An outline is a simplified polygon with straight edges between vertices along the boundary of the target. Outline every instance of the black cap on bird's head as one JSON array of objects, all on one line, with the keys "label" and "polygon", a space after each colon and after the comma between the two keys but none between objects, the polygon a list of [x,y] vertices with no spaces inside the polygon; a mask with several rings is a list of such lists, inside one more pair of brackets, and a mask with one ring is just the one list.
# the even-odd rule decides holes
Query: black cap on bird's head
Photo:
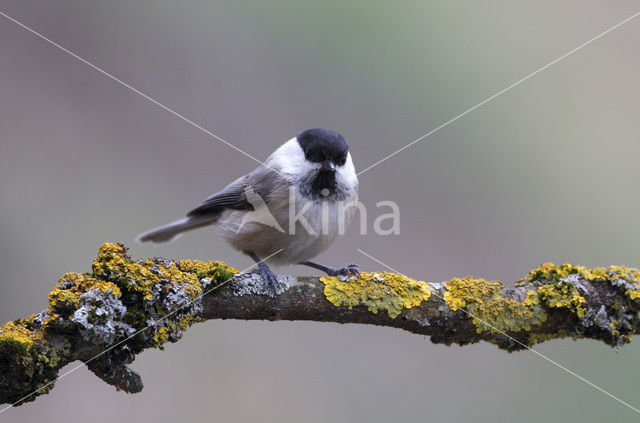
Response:
[{"label": "black cap on bird's head", "polygon": [[302,149],[307,160],[314,163],[322,163],[324,168],[329,171],[335,171],[335,166],[341,166],[345,164],[349,150],[348,144],[342,136],[337,132],[326,129],[316,128],[318,129],[309,129],[302,132],[297,136],[298,143]]}]

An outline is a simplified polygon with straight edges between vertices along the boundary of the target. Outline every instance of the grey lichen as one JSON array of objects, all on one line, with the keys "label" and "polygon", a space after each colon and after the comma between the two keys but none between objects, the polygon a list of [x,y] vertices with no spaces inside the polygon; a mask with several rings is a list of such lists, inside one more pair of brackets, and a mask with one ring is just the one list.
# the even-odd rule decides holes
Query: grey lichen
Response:
[{"label": "grey lichen", "polygon": [[130,325],[120,320],[125,316],[127,309],[119,299],[114,296],[111,290],[107,292],[92,287],[90,290],[79,297],[79,307],[73,314],[71,321],[77,323],[80,327],[79,332],[86,341],[95,343],[111,345],[116,339],[128,336],[134,333],[135,329]]},{"label": "grey lichen", "polygon": [[189,313],[196,313],[202,311],[202,305],[198,298],[193,299],[188,292],[190,285],[186,284],[172,284],[168,289],[165,300],[165,306],[170,312],[175,310],[184,309],[184,312]]},{"label": "grey lichen", "polygon": [[568,283],[573,284],[576,288],[584,293],[588,292],[587,288],[581,283],[581,277],[579,274],[575,273],[576,274],[571,274],[559,280],[559,283]]},{"label": "grey lichen", "polygon": [[287,291],[295,281],[295,278],[288,276],[277,275],[278,284],[275,289],[265,284],[261,276],[256,272],[246,272],[248,273],[239,274],[234,277],[234,283],[230,285],[228,289],[234,296],[255,295],[265,295],[273,298]]},{"label": "grey lichen", "polygon": [[430,322],[429,319],[425,318],[417,318],[416,321],[418,324],[419,325],[423,327],[427,327],[430,326]]},{"label": "grey lichen", "polygon": [[606,306],[602,305],[598,308],[589,308],[579,322],[587,329],[594,327],[607,334],[611,341],[609,342],[617,348],[619,348],[626,343],[630,342],[630,335],[633,331],[633,321],[634,317],[633,313],[628,313],[623,305],[617,310],[607,312]]},{"label": "grey lichen", "polygon": [[435,292],[439,291],[444,287],[446,283],[444,282],[428,282],[428,284]]},{"label": "grey lichen", "polygon": [[635,283],[631,283],[626,280],[622,278],[614,279],[611,283],[615,286],[621,288],[625,291],[630,290],[637,289]]}]

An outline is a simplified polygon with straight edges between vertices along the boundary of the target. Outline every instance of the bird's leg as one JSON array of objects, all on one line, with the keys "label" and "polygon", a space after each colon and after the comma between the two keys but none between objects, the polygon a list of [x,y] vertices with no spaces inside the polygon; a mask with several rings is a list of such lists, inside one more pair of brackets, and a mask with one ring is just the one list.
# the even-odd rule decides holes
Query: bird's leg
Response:
[{"label": "bird's leg", "polygon": [[270,289],[277,293],[277,287],[280,286],[276,276],[266,263],[265,263],[254,253],[250,251],[246,251],[244,252],[256,262],[258,267],[254,271],[261,276],[263,281],[263,285],[265,289]]},{"label": "bird's leg", "polygon": [[360,277],[360,272],[358,264],[349,264],[346,266],[339,268],[334,268],[310,261],[305,261],[298,264],[305,265],[325,272],[329,276],[337,276],[341,275],[345,276],[354,275]]}]

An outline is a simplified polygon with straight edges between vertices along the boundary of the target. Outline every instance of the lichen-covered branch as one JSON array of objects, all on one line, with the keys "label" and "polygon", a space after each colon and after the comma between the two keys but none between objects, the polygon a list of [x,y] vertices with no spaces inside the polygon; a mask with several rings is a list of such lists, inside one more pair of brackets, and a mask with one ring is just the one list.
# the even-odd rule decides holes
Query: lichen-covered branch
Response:
[{"label": "lichen-covered branch", "polygon": [[161,348],[164,343],[177,341],[191,324],[211,319],[311,320],[329,322],[370,324],[394,327],[429,336],[433,342],[463,345],[480,341],[490,342],[507,351],[515,351],[549,339],[566,337],[598,339],[614,347],[623,346],[640,328],[640,271],[622,266],[590,269],[581,266],[544,264],[533,270],[513,288],[505,288],[501,282],[465,277],[438,283],[428,283],[385,272],[365,273],[359,278],[321,278],[281,276],[282,288],[276,295],[263,291],[261,278],[255,273],[242,274],[221,262],[173,261],[157,258],[135,261],[129,258],[123,245],[109,243],[102,245],[89,273],[66,273],[49,295],[47,309],[23,319],[17,319],[0,327],[0,403],[28,402],[51,389],[58,372],[64,365],[77,360],[84,361],[93,373],[119,390],[138,393],[142,388],[141,378],[127,366],[146,348]]}]

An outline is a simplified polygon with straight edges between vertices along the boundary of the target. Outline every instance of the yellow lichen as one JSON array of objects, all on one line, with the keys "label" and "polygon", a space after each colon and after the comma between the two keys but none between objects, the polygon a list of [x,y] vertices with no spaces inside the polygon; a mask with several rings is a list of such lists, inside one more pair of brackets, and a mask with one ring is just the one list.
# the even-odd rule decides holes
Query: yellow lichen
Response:
[{"label": "yellow lichen", "polygon": [[104,281],[96,281],[92,286],[93,289],[97,289],[103,292],[112,294],[115,298],[119,298],[122,294],[120,288],[112,282]]},{"label": "yellow lichen", "polygon": [[634,300],[640,298],[640,287],[637,283],[636,286],[632,289],[628,289],[626,292],[630,299]]},{"label": "yellow lichen", "polygon": [[81,295],[76,292],[62,289],[55,289],[49,293],[48,298],[49,303],[52,307],[73,306],[77,306],[79,302],[79,295]]},{"label": "yellow lichen", "polygon": [[539,297],[536,292],[532,291],[528,291],[524,303],[527,306],[535,306],[540,304],[540,300]]},{"label": "yellow lichen", "polygon": [[608,269],[603,267],[597,267],[592,269],[582,266],[565,263],[560,265],[556,265],[552,263],[545,263],[529,272],[525,279],[517,283],[520,285],[524,283],[536,280],[540,280],[554,282],[559,282],[565,279],[571,275],[577,275],[588,281],[601,280],[609,280],[610,276],[610,270],[618,266],[612,266]]},{"label": "yellow lichen", "polygon": [[[122,302],[127,314],[118,318],[135,329],[146,327],[150,309],[154,313],[165,314],[179,306],[195,300],[206,292],[205,286],[212,288],[231,277],[239,271],[218,261],[206,262],[191,260],[172,261],[161,259],[147,259],[136,263],[126,255],[126,250],[122,244],[106,243],[100,246],[97,257],[92,264],[92,273],[67,273],[62,276],[55,288],[49,295],[49,306],[41,329],[46,332],[51,330],[59,316],[65,319],[72,318],[79,306],[81,296],[93,290],[98,290]],[[171,315],[155,333],[151,342],[156,347],[167,341],[171,335],[177,336],[196,320],[189,312],[189,307]],[[95,316],[90,313],[88,317],[99,322],[111,316]],[[154,294],[166,297],[166,302],[158,301]],[[176,297],[177,303],[170,303],[170,297]],[[90,308],[102,307],[99,303]]]},{"label": "yellow lichen", "polygon": [[15,322],[11,321],[0,327],[0,343],[9,341],[21,344],[26,347],[30,347],[34,342],[33,331],[30,330],[23,325]]},{"label": "yellow lichen", "polygon": [[531,330],[532,326],[539,325],[546,320],[547,316],[543,309],[535,292],[528,292],[525,301],[521,303],[511,299],[506,299],[502,297],[503,284],[499,281],[489,281],[482,279],[475,279],[468,276],[464,278],[455,278],[446,283],[443,298],[452,310],[465,309],[471,316],[478,332],[487,331],[503,332],[512,331]]},{"label": "yellow lichen", "polygon": [[[60,357],[56,351],[42,338],[42,332],[38,330],[33,331],[35,315],[28,318],[15,320],[0,327],[0,361],[2,369],[1,379],[10,380],[14,379],[15,383],[4,383],[0,390],[0,398],[3,402],[12,402],[17,401],[30,392],[37,388],[39,393],[46,393],[53,387],[48,383],[56,377],[56,367],[59,363]],[[27,384],[20,392],[21,384]],[[5,400],[11,397],[10,401]]]},{"label": "yellow lichen", "polygon": [[626,295],[633,300],[640,298],[640,270],[623,266],[614,265],[607,267],[597,267],[592,269],[582,266],[568,264],[556,265],[552,263],[545,263],[530,272],[523,280],[518,282],[517,285],[522,285],[530,281],[541,280],[555,282],[561,282],[571,275],[576,275],[588,281],[602,281],[624,286]]},{"label": "yellow lichen", "polygon": [[556,285],[545,285],[538,287],[537,292],[541,299],[545,301],[546,305],[551,308],[558,308],[562,307],[567,308],[575,312],[578,317],[583,317],[587,309],[581,306],[585,303],[585,298],[580,295],[576,287],[570,283],[561,283]]},{"label": "yellow lichen", "polygon": [[223,262],[219,261],[209,262],[205,262],[194,260],[179,260],[178,265],[179,269],[184,272],[191,272],[196,274],[201,279],[207,278],[226,279],[239,272],[238,270],[232,267],[228,266]]},{"label": "yellow lichen", "polygon": [[344,281],[337,277],[323,277],[319,279],[325,284],[324,293],[326,297],[333,305],[338,306],[344,305],[350,308],[359,305],[366,305],[369,311],[376,313],[380,310],[385,310],[391,318],[397,317],[403,309],[415,307],[424,301],[428,300],[431,294],[428,284],[400,275],[384,272],[379,273],[362,273],[358,280],[348,280]]},{"label": "yellow lichen", "polygon": [[620,280],[626,282],[626,288],[625,293],[630,299],[634,300],[640,298],[640,270],[633,268],[629,268],[625,266],[610,266],[608,269],[608,273],[612,282],[618,284]]},{"label": "yellow lichen", "polygon": [[154,346],[162,348],[162,344],[166,343],[168,339],[168,336],[167,331],[165,327],[160,327],[153,337],[153,342]]},{"label": "yellow lichen", "polygon": [[117,280],[122,288],[140,295],[149,301],[152,297],[152,290],[154,286],[164,280],[169,281],[175,285],[188,285],[187,291],[193,299],[202,293],[201,279],[209,278],[213,280],[226,280],[238,271],[220,262],[204,262],[192,260],[182,260],[176,263],[168,262],[164,265],[159,265],[150,258],[139,263],[126,259],[126,251],[122,245],[108,243],[102,245],[99,250],[98,257],[94,262],[92,267],[94,275],[112,280]]}]

